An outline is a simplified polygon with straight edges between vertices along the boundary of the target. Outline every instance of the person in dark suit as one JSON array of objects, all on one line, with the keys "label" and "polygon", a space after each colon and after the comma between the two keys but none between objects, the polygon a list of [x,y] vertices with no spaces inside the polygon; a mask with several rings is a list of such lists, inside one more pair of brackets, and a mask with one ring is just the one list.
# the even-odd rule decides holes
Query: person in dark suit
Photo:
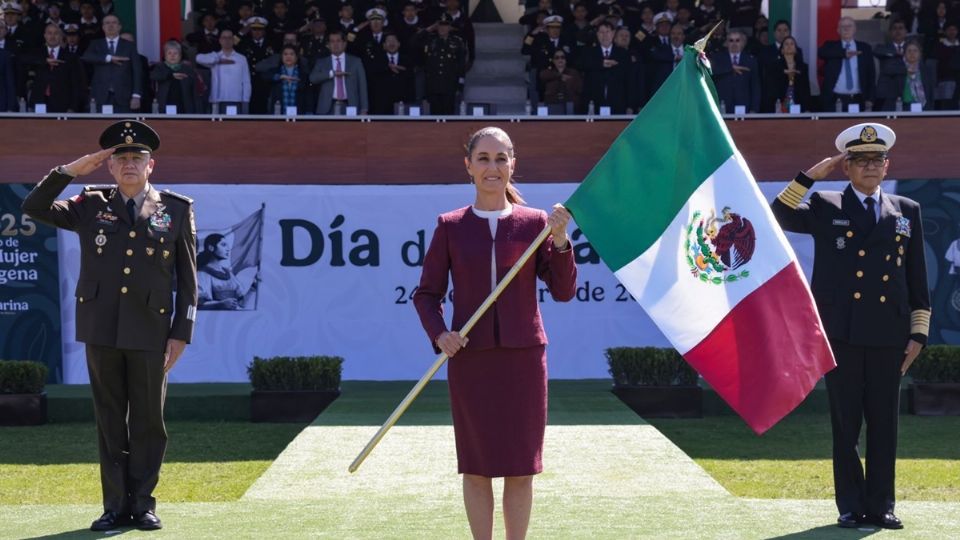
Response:
[{"label": "person in dark suit", "polygon": [[[833,469],[839,527],[852,528],[869,523],[896,530],[904,526],[894,513],[895,499],[894,481],[901,379],[927,341],[931,312],[924,255],[923,222],[919,205],[912,199],[884,192],[880,187],[889,166],[887,152],[895,143],[895,133],[885,125],[871,122],[852,126],[837,136],[838,155],[825,159],[795,179],[770,205],[775,216],[784,230],[813,235],[815,256],[811,288],[838,366],[826,375],[833,436]],[[839,164],[850,183],[843,192],[816,192],[804,203],[803,199],[815,181],[825,178]],[[864,419],[866,423],[866,470],[861,465],[858,444]]]},{"label": "person in dark suit", "polygon": [[267,22],[265,18],[256,16],[249,19],[247,26],[249,31],[237,47],[237,51],[246,58],[250,75],[251,87],[251,96],[249,104],[249,114],[266,114],[268,110],[268,100],[270,92],[271,83],[257,76],[255,68],[256,64],[274,54],[274,49],[266,37],[266,26]]},{"label": "person in dark suit", "polygon": [[583,51],[581,59],[585,85],[584,101],[593,102],[598,114],[600,106],[609,106],[612,114],[624,114],[627,106],[627,81],[630,59],[627,51],[613,45],[614,30],[611,24],[605,21],[599,24],[597,30],[598,44]]},{"label": "person in dark suit", "polygon": [[[567,54],[562,50],[557,50],[554,54],[551,66],[541,71],[539,76],[544,85],[544,102],[547,106],[555,111],[564,111],[560,114],[580,113],[582,109],[581,104],[581,96],[583,85],[583,81],[579,72],[568,65]],[[549,114],[557,114],[551,110]]]},{"label": "person in dark suit", "polygon": [[[669,76],[682,58],[685,35],[682,29],[671,27],[669,21],[664,14],[660,13],[654,18],[657,22],[657,34],[644,41],[646,48],[645,60],[646,82],[646,94],[643,100],[644,104],[652,97]],[[664,39],[663,31],[667,32]]]},{"label": "person in dark suit", "polygon": [[380,114],[389,115],[394,114],[394,105],[399,102],[408,103],[415,101],[415,83],[414,62],[412,57],[401,50],[399,40],[396,34],[387,32],[385,36],[383,50],[376,60],[371,64],[370,87],[371,114]]},{"label": "person in dark suit", "polygon": [[[759,52],[755,55],[760,66],[761,76],[761,97],[760,112],[765,113],[774,112],[776,100],[780,99],[784,107],[786,107],[782,90],[784,70],[780,65],[784,63],[781,51],[783,43],[791,34],[790,22],[783,20],[777,20],[774,26],[773,42],[764,47],[760,48]],[[794,60],[806,68],[802,50],[793,38],[794,52],[790,53]],[[809,112],[809,102],[802,108]],[[809,87],[806,93],[809,94]]]},{"label": "person in dark suit", "polygon": [[846,111],[850,103],[857,103],[862,109],[872,109],[876,77],[876,72],[872,48],[867,43],[855,40],[856,26],[854,19],[842,16],[838,24],[839,40],[826,41],[818,50],[818,57],[824,61],[823,73],[824,77],[821,92],[821,110],[833,112],[835,108],[835,103],[839,98],[842,109]]},{"label": "person in dark suit", "polygon": [[748,113],[755,113],[759,111],[760,101],[760,86],[759,65],[754,56],[743,51],[746,38],[744,34],[737,30],[730,30],[727,34],[727,52],[714,53],[710,58],[714,82],[716,86],[718,98],[725,104],[725,113],[730,114],[735,113],[735,107],[739,105],[744,106]]},{"label": "person in dark suit", "polygon": [[[768,91],[774,100],[774,106],[779,99],[783,112],[789,112],[792,104],[800,105],[802,111],[807,112],[811,110],[808,66],[804,61],[795,40],[792,36],[788,36],[782,40],[776,63],[772,64],[769,69],[770,73],[765,74],[770,86]],[[774,112],[772,108],[769,112]]]},{"label": "person in dark suit", "polygon": [[269,98],[270,110],[273,111],[279,102],[281,114],[285,114],[287,107],[296,107],[298,114],[310,114],[313,110],[316,103],[309,88],[309,69],[307,60],[300,57],[298,47],[292,44],[288,44],[283,46],[279,55],[262,60],[256,67],[257,74],[265,80],[271,83]]},{"label": "person in dark suit", "polygon": [[183,62],[182,46],[176,40],[171,40],[164,44],[164,61],[154,65],[150,73],[151,80],[156,84],[156,96],[160,113],[165,112],[168,105],[176,106],[178,114],[199,114],[204,110],[197,91],[198,80],[196,71],[193,65]]},{"label": "person in dark suit", "polygon": [[[547,401],[546,337],[537,302],[537,277],[545,283],[555,301],[566,302],[573,298],[576,286],[576,267],[566,230],[570,215],[561,205],[555,205],[552,214],[527,207],[512,182],[516,162],[512,143],[503,129],[486,127],[473,134],[466,145],[465,167],[477,191],[473,205],[442,214],[425,257],[420,283],[412,300],[433,349],[450,357],[448,377],[459,473],[463,474],[463,497],[473,538],[492,538],[494,503],[491,478],[504,477],[504,525],[507,538],[525,538],[532,506],[533,476],[541,472]],[[487,312],[476,323],[468,337],[460,334],[461,328],[539,234],[548,227],[551,233]],[[454,289],[452,325],[448,328],[444,320],[444,303],[451,280]]]},{"label": "person in dark suit", "polygon": [[140,109],[143,90],[141,86],[143,78],[142,67],[135,43],[120,38],[121,23],[116,15],[108,15],[103,18],[102,27],[106,38],[93,41],[81,57],[82,61],[93,66],[93,73],[90,92],[99,110],[105,104],[112,104],[115,112],[127,112]]},{"label": "person in dark suit", "polygon": [[[181,195],[156,190],[148,181],[155,164],[152,154],[159,148],[159,137],[150,127],[131,119],[111,124],[100,137],[100,150],[52,170],[23,201],[23,211],[38,221],[78,233],[81,256],[80,273],[76,291],[76,340],[85,343],[99,440],[100,467],[104,514],[90,525],[92,530],[105,531],[129,524],[145,530],[162,528],[152,494],[157,484],[167,440],[163,417],[167,373],[173,368],[192,336],[197,305],[196,232],[192,201]],[[86,186],[81,193],[66,200],[55,200],[74,178],[87,175],[105,163],[117,185]]]},{"label": "person in dark suit", "polygon": [[347,106],[356,107],[359,114],[366,114],[369,108],[366,75],[361,59],[345,53],[346,45],[343,31],[338,29],[330,32],[327,37],[330,56],[318,59],[309,78],[311,83],[319,86],[316,113],[320,115],[330,115],[336,112],[338,102],[345,112]]},{"label": "person in dark suit", "polygon": [[44,32],[45,46],[25,59],[25,63],[31,66],[35,74],[28,104],[32,108],[38,103],[45,103],[48,112],[79,112],[83,110],[83,100],[86,88],[86,76],[78,56],[67,51],[62,45],[62,31],[57,24],[48,24]]},{"label": "person in dark suit", "polygon": [[220,30],[217,25],[218,21],[217,16],[212,12],[207,12],[202,15],[200,28],[194,32],[186,36],[186,41],[195,49],[197,54],[204,54],[212,52],[216,52],[220,50],[219,39],[219,34]]},{"label": "person in dark suit", "polygon": [[13,55],[8,51],[4,49],[0,49],[0,112],[14,111],[18,110],[16,91],[16,75],[14,67]]},{"label": "person in dark suit", "polygon": [[[532,72],[535,78],[543,70],[551,66],[554,52],[559,49],[570,56],[576,45],[562,34],[563,17],[556,15],[544,17],[543,22],[546,31],[527,36],[521,49],[521,54],[529,55]],[[542,82],[537,78],[536,88],[537,94],[537,101],[542,100],[544,88]]]},{"label": "person in dark suit", "polygon": [[883,106],[881,110],[888,111],[895,111],[898,97],[904,110],[910,110],[911,104],[916,103],[920,105],[923,110],[933,110],[935,98],[936,76],[935,67],[924,61],[920,42],[916,40],[910,40],[905,47],[903,57],[893,62],[886,62],[881,70],[877,85],[877,93],[878,101],[883,97]]}]

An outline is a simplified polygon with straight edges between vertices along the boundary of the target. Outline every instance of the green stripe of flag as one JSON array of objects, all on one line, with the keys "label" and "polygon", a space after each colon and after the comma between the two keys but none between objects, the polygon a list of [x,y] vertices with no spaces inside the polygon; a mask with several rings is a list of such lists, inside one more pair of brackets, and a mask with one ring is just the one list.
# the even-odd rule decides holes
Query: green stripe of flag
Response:
[{"label": "green stripe of flag", "polygon": [[618,137],[564,206],[571,210],[578,225],[610,268],[615,272],[635,259],[660,238],[664,230],[697,187],[733,154],[734,148],[717,110],[708,98],[715,93],[708,72],[699,66],[696,49],[687,46],[684,59],[645,107]]}]

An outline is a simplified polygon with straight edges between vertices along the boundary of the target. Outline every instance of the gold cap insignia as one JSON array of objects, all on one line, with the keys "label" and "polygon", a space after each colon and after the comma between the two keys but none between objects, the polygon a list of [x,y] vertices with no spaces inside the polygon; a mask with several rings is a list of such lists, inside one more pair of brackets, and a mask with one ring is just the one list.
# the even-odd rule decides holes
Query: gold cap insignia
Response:
[{"label": "gold cap insignia", "polygon": [[875,128],[871,126],[865,126],[862,130],[860,134],[860,140],[863,142],[871,143],[876,141],[878,137],[877,132]]},{"label": "gold cap insignia", "polygon": [[133,138],[129,135],[125,137],[125,141],[128,145],[129,144],[133,142]]},{"label": "gold cap insignia", "polygon": [[126,122],[124,125],[124,127],[129,128],[131,127],[131,123],[130,122]]}]

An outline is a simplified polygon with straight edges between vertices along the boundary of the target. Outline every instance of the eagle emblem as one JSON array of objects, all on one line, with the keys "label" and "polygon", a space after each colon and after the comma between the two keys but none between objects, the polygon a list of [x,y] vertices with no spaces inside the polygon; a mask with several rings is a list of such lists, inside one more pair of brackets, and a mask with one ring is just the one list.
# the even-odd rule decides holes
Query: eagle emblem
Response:
[{"label": "eagle emblem", "polygon": [[705,283],[720,284],[737,281],[749,277],[749,271],[742,267],[752,259],[755,250],[756,236],[754,228],[750,220],[732,211],[731,207],[724,207],[718,217],[713,209],[706,217],[700,210],[695,211],[687,227],[684,244],[685,257],[692,275]]},{"label": "eagle emblem", "polygon": [[862,130],[860,134],[860,141],[867,143],[871,143],[876,141],[878,137],[877,132],[875,128],[871,126],[865,126]]}]

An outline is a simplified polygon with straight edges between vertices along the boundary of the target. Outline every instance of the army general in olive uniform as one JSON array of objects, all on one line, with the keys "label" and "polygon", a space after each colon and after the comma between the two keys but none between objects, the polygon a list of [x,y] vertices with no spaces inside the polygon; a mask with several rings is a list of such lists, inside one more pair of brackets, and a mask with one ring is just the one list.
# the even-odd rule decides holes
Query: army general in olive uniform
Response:
[{"label": "army general in olive uniform", "polygon": [[[838,366],[826,375],[833,435],[833,465],[836,502],[839,512],[838,526],[854,528],[866,523],[896,529],[903,527],[894,513],[895,462],[901,378],[926,343],[931,315],[924,257],[924,244],[920,206],[911,199],[883,192],[880,187],[888,168],[887,152],[895,144],[895,133],[883,124],[867,123],[850,127],[839,135],[835,143],[841,154],[825,159],[798,177],[771,203],[773,212],[785,230],[813,235],[815,246],[815,262],[811,287]],[[812,194],[807,202],[802,201],[815,180],[825,178],[839,163],[850,182],[843,192],[822,191]],[[866,423],[866,471],[861,465],[857,442],[865,419]]]},{"label": "army general in olive uniform", "polygon": [[[142,529],[160,529],[152,493],[157,483],[167,439],[163,418],[167,374],[192,338],[197,302],[196,237],[192,200],[168,191],[159,192],[147,181],[155,165],[151,155],[159,146],[159,138],[150,127],[129,119],[106,128],[99,142],[104,149],[52,170],[24,200],[23,211],[37,220],[78,233],[81,252],[80,273],[76,291],[76,340],[84,342],[97,422],[104,514],[90,526],[94,530],[108,530],[130,523]],[[75,177],[88,175],[106,162],[117,185],[85,187],[81,194],[65,200],[55,200]]]},{"label": "army general in olive uniform", "polygon": [[437,22],[437,34],[424,45],[423,58],[426,86],[425,92],[430,108],[430,115],[455,115],[456,94],[464,81],[468,51],[464,40],[451,32],[451,18],[444,13]]}]

